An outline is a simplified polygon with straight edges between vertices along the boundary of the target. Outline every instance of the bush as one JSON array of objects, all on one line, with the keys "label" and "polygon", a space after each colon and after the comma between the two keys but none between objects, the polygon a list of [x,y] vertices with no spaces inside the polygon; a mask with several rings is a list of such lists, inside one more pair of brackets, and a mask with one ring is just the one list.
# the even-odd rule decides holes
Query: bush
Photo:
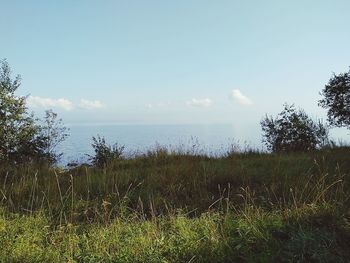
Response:
[{"label": "bush", "polygon": [[319,101],[319,105],[324,108],[328,109],[327,115],[329,123],[334,126],[339,127],[344,126],[350,128],[350,69],[349,72],[333,76],[329,81],[320,94],[325,98]]},{"label": "bush", "polygon": [[121,158],[125,147],[124,146],[120,146],[116,143],[112,146],[107,144],[104,137],[100,137],[99,135],[96,137],[92,137],[93,142],[92,145],[93,149],[94,147],[95,155],[93,156],[89,155],[91,163],[94,165],[101,168],[105,167],[107,164],[113,160]]},{"label": "bush", "polygon": [[56,150],[57,146],[62,142],[68,137],[68,132],[67,134],[68,129],[63,124],[62,119],[57,119],[58,115],[51,110],[45,111],[45,115],[44,119],[39,127],[39,136],[41,144],[41,150],[46,159],[49,163],[53,163],[57,162],[63,153],[57,153]]},{"label": "bush", "polygon": [[307,114],[302,109],[296,110],[294,105],[285,104],[284,109],[276,118],[265,116],[261,123],[263,134],[263,141],[269,150],[273,152],[283,152],[306,151],[314,150],[320,148],[328,143],[328,127],[322,124],[320,120],[316,122],[309,118]]}]

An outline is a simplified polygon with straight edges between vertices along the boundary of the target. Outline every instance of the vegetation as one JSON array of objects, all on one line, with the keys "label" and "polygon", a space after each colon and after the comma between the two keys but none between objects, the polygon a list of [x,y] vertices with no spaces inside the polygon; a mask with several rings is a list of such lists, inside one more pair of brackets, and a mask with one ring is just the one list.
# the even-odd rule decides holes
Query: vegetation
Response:
[{"label": "vegetation", "polygon": [[51,110],[45,111],[45,115],[44,119],[39,127],[40,129],[40,137],[42,145],[43,145],[42,150],[47,159],[51,163],[56,163],[58,159],[62,156],[63,153],[57,153],[56,149],[59,144],[65,140],[68,135],[68,129],[64,125],[62,119],[57,119],[58,115]]},{"label": "vegetation", "polygon": [[27,161],[33,157],[40,154],[40,146],[38,145],[36,136],[38,128],[34,125],[34,119],[27,113],[25,103],[25,97],[18,97],[14,94],[21,82],[20,76],[16,76],[15,80],[11,80],[11,70],[6,60],[1,61],[0,76],[0,139],[1,143],[0,150],[0,160],[3,161],[7,160],[16,162],[23,161],[21,162]]},{"label": "vegetation", "polygon": [[263,133],[263,141],[271,152],[285,152],[308,151],[318,149],[328,144],[328,128],[320,121],[314,122],[302,109],[298,110],[292,105],[284,104],[284,110],[275,118],[266,116],[261,122]]},{"label": "vegetation", "polygon": [[116,160],[121,158],[125,147],[123,146],[119,146],[117,142],[112,146],[107,144],[104,137],[97,136],[92,138],[93,141],[92,146],[96,155],[92,156],[89,155],[91,163],[94,165],[98,167],[104,167],[109,163]]},{"label": "vegetation", "polygon": [[335,75],[330,79],[328,83],[324,88],[321,93],[324,97],[319,101],[319,105],[324,108],[328,109],[328,120],[331,125],[339,127],[343,127],[342,126],[350,128],[350,71],[348,72]]},{"label": "vegetation", "polygon": [[330,149],[305,153],[269,154],[250,151],[246,153],[231,153],[224,157],[214,158],[193,153],[172,152],[165,149],[155,151],[129,159],[118,159],[101,168],[82,166],[66,171],[45,167],[25,166],[1,168],[1,181],[0,252],[1,261],[16,262],[257,262],[348,262],[350,258],[348,247],[350,240],[350,187],[350,149],[345,147]]},{"label": "vegetation", "polygon": [[55,151],[57,144],[64,140],[67,135],[66,129],[63,125],[61,120],[57,120],[57,115],[51,111],[47,111],[43,124],[40,124],[38,119],[34,118],[33,114],[28,113],[26,105],[26,97],[16,96],[15,92],[20,87],[21,79],[19,75],[12,81],[10,66],[5,59],[0,62],[0,150],[0,162],[9,162],[13,164],[34,162],[41,161],[46,161],[53,164],[59,156]]}]

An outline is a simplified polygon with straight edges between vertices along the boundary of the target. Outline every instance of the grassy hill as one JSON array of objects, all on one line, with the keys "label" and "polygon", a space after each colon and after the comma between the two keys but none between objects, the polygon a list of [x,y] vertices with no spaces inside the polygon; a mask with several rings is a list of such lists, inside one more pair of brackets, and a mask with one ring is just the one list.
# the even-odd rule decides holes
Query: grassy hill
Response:
[{"label": "grassy hill", "polygon": [[10,166],[3,164],[0,168],[0,258],[2,262],[350,262],[350,147],[341,147],[308,153],[272,154],[254,152],[234,153],[218,158],[188,153],[170,152],[161,148],[133,158],[113,161],[103,169],[86,166],[80,166],[68,171],[43,165]]}]

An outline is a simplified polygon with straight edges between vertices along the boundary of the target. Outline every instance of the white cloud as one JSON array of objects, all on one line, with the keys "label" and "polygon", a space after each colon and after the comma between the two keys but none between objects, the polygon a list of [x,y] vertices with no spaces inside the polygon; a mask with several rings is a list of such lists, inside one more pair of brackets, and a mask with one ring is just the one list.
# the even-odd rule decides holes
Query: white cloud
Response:
[{"label": "white cloud", "polygon": [[105,105],[101,102],[97,100],[89,101],[91,100],[81,99],[79,105],[80,108],[91,110],[92,109],[100,109],[105,107]]},{"label": "white cloud", "polygon": [[54,107],[57,108],[61,108],[67,111],[70,111],[74,109],[74,106],[72,102],[66,99],[62,98],[56,99],[39,97],[37,96],[30,96],[27,98],[27,102],[29,106],[34,107],[50,108]]},{"label": "white cloud", "polygon": [[173,103],[169,101],[165,102],[160,102],[152,104],[152,103],[147,104],[144,106],[148,109],[159,108],[165,108],[169,107],[173,105]]},{"label": "white cloud", "polygon": [[252,105],[253,103],[251,99],[244,95],[243,95],[239,89],[233,89],[231,93],[231,97],[240,104],[243,105]]},{"label": "white cloud", "polygon": [[197,107],[209,107],[213,104],[212,100],[208,98],[200,99],[193,98],[193,99],[187,102],[187,105]]},{"label": "white cloud", "polygon": [[[27,98],[27,102],[30,107],[37,108],[61,108],[67,111],[70,111],[76,108],[76,105],[72,104],[74,103],[69,100],[64,98],[55,99],[51,98],[47,98],[36,96],[30,96]],[[79,104],[78,106],[83,109],[99,109],[105,107],[105,105],[99,101],[97,100],[92,101],[84,99],[81,99]]]}]

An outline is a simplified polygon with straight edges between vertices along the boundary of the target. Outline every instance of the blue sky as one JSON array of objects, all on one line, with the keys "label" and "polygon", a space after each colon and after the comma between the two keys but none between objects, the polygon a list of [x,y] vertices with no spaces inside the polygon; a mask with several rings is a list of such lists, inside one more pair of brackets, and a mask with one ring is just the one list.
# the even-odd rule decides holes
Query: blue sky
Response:
[{"label": "blue sky", "polygon": [[159,124],[210,123],[231,123],[243,129],[259,129],[259,122],[265,113],[275,114],[281,111],[283,102],[293,103],[303,108],[313,117],[325,117],[325,110],[318,107],[319,93],[333,73],[346,72],[350,64],[349,0],[240,1],[179,0],[175,1],[154,0],[106,1],[20,1],[1,1],[0,32],[0,58],[7,58],[14,72],[22,75],[23,84],[18,93],[31,96],[29,100],[32,109],[39,112],[46,108],[54,108],[66,122],[98,122]]}]

